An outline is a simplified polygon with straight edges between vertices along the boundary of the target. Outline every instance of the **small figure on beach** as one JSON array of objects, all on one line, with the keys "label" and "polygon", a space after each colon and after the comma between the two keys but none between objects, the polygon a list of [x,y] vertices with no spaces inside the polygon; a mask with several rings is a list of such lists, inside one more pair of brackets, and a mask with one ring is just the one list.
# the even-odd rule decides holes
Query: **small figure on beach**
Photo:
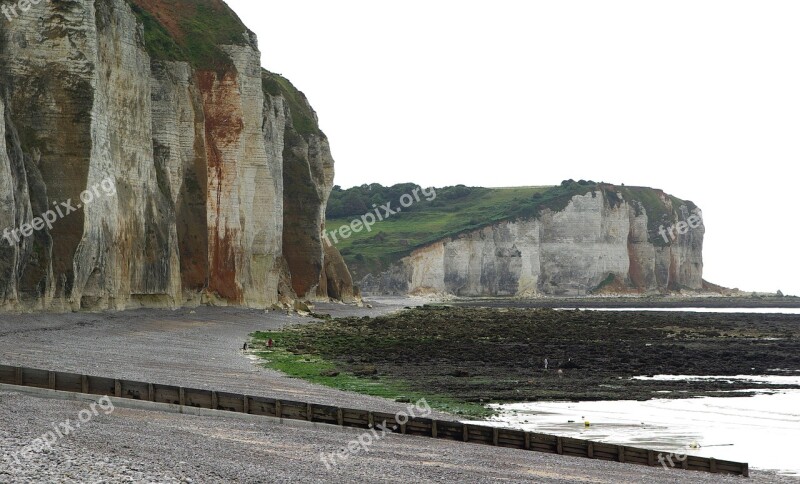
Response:
[{"label": "small figure on beach", "polygon": [[544,369],[547,370],[548,370],[549,364],[548,358],[545,358],[544,361]]},{"label": "small figure on beach", "polygon": [[248,349],[248,344],[249,343],[245,342],[242,349],[243,351],[247,351]]},{"label": "small figure on beach", "polygon": [[269,338],[267,344],[268,348],[272,348],[274,345],[273,339]]}]

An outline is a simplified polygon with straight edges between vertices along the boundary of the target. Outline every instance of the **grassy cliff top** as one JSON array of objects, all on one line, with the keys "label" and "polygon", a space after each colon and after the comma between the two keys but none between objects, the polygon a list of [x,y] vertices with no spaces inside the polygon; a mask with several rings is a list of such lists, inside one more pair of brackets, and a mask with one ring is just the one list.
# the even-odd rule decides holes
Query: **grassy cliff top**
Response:
[{"label": "grassy cliff top", "polygon": [[262,70],[262,85],[264,92],[273,96],[282,96],[288,104],[291,113],[293,126],[297,132],[303,135],[314,134],[321,135],[322,133],[319,128],[316,114],[310,105],[305,95],[299,90],[287,79],[279,74],[273,73],[266,70]]},{"label": "grassy cliff top", "polygon": [[[663,240],[656,232],[662,223],[675,222],[675,214],[661,202],[662,191],[644,187],[623,187],[583,180],[577,182],[569,180],[556,187],[486,188],[459,186],[436,189],[436,198],[429,201],[421,192],[420,201],[374,225],[371,232],[362,231],[336,243],[356,279],[384,270],[416,249],[449,237],[453,237],[503,221],[536,218],[545,210],[562,211],[574,196],[601,190],[612,204],[621,202],[617,194],[638,209],[642,208],[648,213],[650,238],[654,244],[663,244]],[[414,184],[402,184],[389,187],[373,184],[344,190],[335,186],[330,198],[327,213],[327,231],[334,231],[367,213],[389,202],[393,211],[400,207],[400,198],[418,187]],[[695,209],[694,203],[671,197],[675,208],[684,205]]]},{"label": "grassy cliff top", "polygon": [[[226,45],[250,45],[255,37],[231,8],[222,0],[127,0],[143,27],[146,47],[152,59],[167,61],[184,61],[199,69],[213,69],[230,66],[230,57],[219,47]],[[316,115],[304,94],[295,87],[289,80],[278,74],[262,70],[262,84],[265,92],[274,95],[281,95],[289,105],[295,130],[302,135],[314,134],[321,135]]]},{"label": "grassy cliff top", "polygon": [[186,61],[198,68],[213,68],[228,65],[231,59],[218,47],[222,45],[249,45],[251,33],[232,9],[220,0],[127,0],[144,28],[145,43],[151,57],[156,60]]}]

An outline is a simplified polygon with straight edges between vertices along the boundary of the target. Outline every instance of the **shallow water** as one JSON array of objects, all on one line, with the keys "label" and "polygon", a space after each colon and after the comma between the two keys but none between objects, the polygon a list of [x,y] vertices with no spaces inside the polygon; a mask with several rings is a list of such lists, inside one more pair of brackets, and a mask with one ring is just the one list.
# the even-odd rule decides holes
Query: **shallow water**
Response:
[{"label": "shallow water", "polygon": [[[544,433],[647,448],[679,454],[687,454],[749,463],[751,468],[776,470],[784,474],[800,476],[800,459],[797,455],[800,432],[800,390],[767,391],[751,397],[706,397],[687,399],[661,399],[646,401],[563,402],[546,402],[497,405],[501,413],[495,420],[494,424]],[[800,380],[800,377],[766,377],[746,377],[770,381],[775,378]],[[585,421],[591,422],[589,427],[584,426]]]},{"label": "shallow water", "polygon": [[[740,313],[763,314],[800,314],[800,308],[711,308],[693,307],[671,308],[653,308],[577,308],[584,311],[624,311],[647,312],[691,312],[714,313]],[[556,310],[565,310],[563,311],[575,310],[576,308],[556,308]]]},{"label": "shallow water", "polygon": [[780,374],[776,375],[746,375],[724,376],[673,375],[637,376],[632,378],[633,380],[652,381],[704,381],[711,380],[724,382],[741,381],[750,382],[756,384],[791,385],[800,385],[800,370],[794,370],[772,369],[771,371]]}]

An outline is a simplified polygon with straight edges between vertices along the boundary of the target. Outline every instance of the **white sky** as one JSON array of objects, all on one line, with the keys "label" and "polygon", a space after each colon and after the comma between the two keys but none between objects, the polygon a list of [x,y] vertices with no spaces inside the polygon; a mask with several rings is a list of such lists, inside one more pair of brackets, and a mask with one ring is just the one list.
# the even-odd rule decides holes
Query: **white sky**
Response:
[{"label": "white sky", "polygon": [[347,187],[364,183],[490,186],[549,185],[570,178],[656,187],[700,205],[706,227],[704,254],[706,280],[730,287],[800,295],[798,206],[800,133],[800,1],[662,1],[632,0],[576,1],[326,0],[227,0],[258,37],[265,67],[288,77],[309,97],[330,140],[337,165],[337,184]]}]

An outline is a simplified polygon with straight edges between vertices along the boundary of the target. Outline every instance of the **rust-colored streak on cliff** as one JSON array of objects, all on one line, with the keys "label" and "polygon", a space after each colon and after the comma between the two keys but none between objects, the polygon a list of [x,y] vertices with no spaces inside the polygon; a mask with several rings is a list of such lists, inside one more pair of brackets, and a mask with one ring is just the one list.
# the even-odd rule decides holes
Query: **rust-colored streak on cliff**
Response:
[{"label": "rust-colored streak on cliff", "polygon": [[647,284],[643,269],[640,260],[635,251],[631,233],[628,237],[628,253],[630,262],[629,273],[630,282],[634,288],[641,292],[645,289]]},{"label": "rust-colored streak on cliff", "polygon": [[668,280],[668,288],[671,290],[679,290],[680,288],[679,280],[678,275],[678,262],[676,259],[675,254],[670,253],[670,262]]},{"label": "rust-colored streak on cliff", "polygon": [[243,291],[237,279],[237,252],[239,233],[238,218],[232,204],[237,203],[238,195],[235,190],[237,179],[236,158],[226,156],[237,148],[233,145],[239,142],[244,125],[240,108],[239,89],[236,73],[227,71],[223,73],[221,80],[218,73],[205,71],[198,73],[198,82],[204,104],[205,120],[205,128],[207,137],[206,150],[208,165],[208,219],[210,263],[209,268],[209,291],[235,302],[241,302],[243,298]]},{"label": "rust-colored streak on cliff", "polygon": [[[16,243],[0,244],[0,310],[102,310],[144,306],[175,307],[188,303],[219,302],[265,308],[282,301],[289,306],[296,297],[316,298],[324,261],[320,238],[328,194],[333,186],[333,162],[328,144],[304,95],[286,79],[263,70],[256,37],[222,0],[109,0],[90,2],[42,2],[0,27],[0,231],[30,224],[35,216],[69,201],[76,207],[84,190],[109,190],[75,211]],[[352,291],[345,267],[336,262],[324,279],[326,288],[344,297]],[[295,248],[289,261],[283,257],[284,219],[289,219],[288,245]],[[296,270],[299,294],[290,290]]]}]

